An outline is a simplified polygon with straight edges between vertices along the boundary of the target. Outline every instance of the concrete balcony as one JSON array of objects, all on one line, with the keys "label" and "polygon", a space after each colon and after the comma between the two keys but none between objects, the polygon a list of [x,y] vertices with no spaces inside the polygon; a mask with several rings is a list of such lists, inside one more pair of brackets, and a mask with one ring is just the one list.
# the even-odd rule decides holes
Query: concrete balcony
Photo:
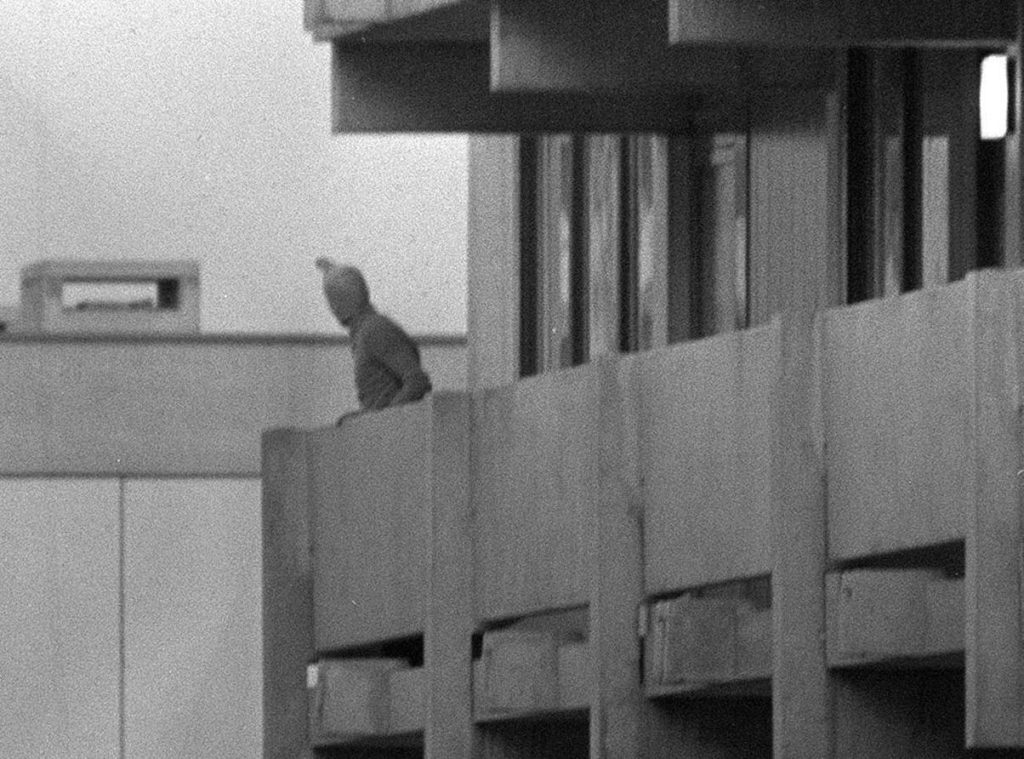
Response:
[{"label": "concrete balcony", "polygon": [[427,607],[433,468],[433,446],[444,441],[446,430],[434,428],[433,402],[414,404],[348,420],[340,427],[312,433],[305,439],[310,458],[310,484],[317,499],[314,528],[315,543],[314,596],[316,649],[326,651],[368,644],[382,639],[423,636]]},{"label": "concrete balcony", "polygon": [[[936,756],[958,756],[964,747],[1024,746],[1019,720],[1024,663],[1019,566],[1024,537],[1019,514],[1022,446],[1019,430],[1024,275],[986,270],[953,285],[810,315],[784,314],[763,327],[580,366],[469,395],[444,393],[412,406],[356,419],[339,430],[279,431],[265,439],[267,691],[279,698],[289,687],[272,678],[318,656],[364,654],[397,639],[422,636],[424,687],[451,712],[425,716],[428,754],[435,741],[506,741],[518,719],[559,720],[552,696],[531,716],[527,683],[493,683],[494,672],[524,672],[510,658],[553,669],[571,628],[583,668],[571,676],[587,685],[584,715],[594,741],[608,715],[646,725],[634,740],[660,741],[671,732],[700,757],[702,738],[686,731],[670,704],[714,694],[726,701],[688,707],[712,722],[733,707],[753,720],[747,752],[796,741],[821,756],[911,756],[917,737],[938,718],[928,702],[950,703],[933,738]],[[473,718],[471,638],[507,631],[486,687],[517,707],[519,716],[479,724]],[[270,603],[287,584],[312,589],[310,607],[277,619]],[[865,750],[863,725],[883,718],[870,703],[896,699],[900,716]],[[268,732],[303,743],[303,731],[268,701]],[[638,639],[654,616],[664,628],[647,643],[647,668],[641,676]],[[550,697],[560,685],[542,672],[532,675]],[[293,638],[287,657],[272,641]],[[892,588],[911,600],[893,605]],[[522,756],[549,756],[538,745]]]}]

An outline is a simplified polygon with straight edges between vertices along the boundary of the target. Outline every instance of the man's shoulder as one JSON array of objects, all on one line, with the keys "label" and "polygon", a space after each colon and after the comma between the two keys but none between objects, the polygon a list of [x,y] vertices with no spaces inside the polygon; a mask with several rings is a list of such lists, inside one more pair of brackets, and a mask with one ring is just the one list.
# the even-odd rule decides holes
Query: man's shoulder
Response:
[{"label": "man's shoulder", "polygon": [[383,314],[375,312],[367,317],[366,321],[361,330],[361,337],[370,345],[394,344],[396,342],[413,342],[410,336],[399,324],[389,317]]}]

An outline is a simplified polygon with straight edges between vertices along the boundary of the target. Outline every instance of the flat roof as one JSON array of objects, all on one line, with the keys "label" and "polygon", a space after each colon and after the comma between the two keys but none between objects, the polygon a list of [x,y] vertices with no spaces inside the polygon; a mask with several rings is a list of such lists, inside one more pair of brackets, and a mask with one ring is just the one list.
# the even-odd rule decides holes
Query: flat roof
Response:
[{"label": "flat roof", "polygon": [[29,264],[21,269],[22,282],[45,277],[88,281],[101,280],[143,280],[169,278],[187,278],[198,279],[201,267],[197,261],[188,259],[147,260],[139,259],[109,260],[94,260],[48,259]]}]

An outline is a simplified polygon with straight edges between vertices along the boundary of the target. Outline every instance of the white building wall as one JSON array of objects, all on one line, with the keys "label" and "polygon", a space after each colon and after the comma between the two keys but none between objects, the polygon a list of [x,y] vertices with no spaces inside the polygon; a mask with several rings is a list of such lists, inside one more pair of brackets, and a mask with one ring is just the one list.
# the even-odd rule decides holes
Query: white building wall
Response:
[{"label": "white building wall", "polygon": [[11,757],[106,759],[199,759],[210,756],[244,759],[261,755],[261,653],[260,479],[104,478],[0,478],[0,516],[8,527],[0,535],[6,588],[0,597],[0,629],[7,653],[0,661],[1,718],[0,755]]},{"label": "white building wall", "polygon": [[[0,340],[0,616],[0,757],[43,759],[205,759],[212,757],[247,759],[262,754],[261,545],[261,433],[266,427],[329,427],[342,412],[355,408],[350,350],[343,341],[305,338],[199,338],[125,338],[13,337]],[[465,386],[465,346],[460,342],[426,342],[422,354],[438,391]]]}]

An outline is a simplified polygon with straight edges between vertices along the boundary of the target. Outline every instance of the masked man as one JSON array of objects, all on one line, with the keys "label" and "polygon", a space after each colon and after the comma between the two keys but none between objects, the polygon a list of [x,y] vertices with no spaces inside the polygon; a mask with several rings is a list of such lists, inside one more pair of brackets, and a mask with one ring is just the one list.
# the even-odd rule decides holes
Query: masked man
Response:
[{"label": "masked man", "polygon": [[392,320],[376,311],[370,300],[368,287],[360,271],[352,266],[341,266],[326,257],[316,259],[316,266],[322,271],[325,297],[333,314],[350,335],[354,362],[354,377],[359,403],[363,411],[380,409],[422,399],[432,388],[429,377],[422,367],[418,347],[404,330]]}]

